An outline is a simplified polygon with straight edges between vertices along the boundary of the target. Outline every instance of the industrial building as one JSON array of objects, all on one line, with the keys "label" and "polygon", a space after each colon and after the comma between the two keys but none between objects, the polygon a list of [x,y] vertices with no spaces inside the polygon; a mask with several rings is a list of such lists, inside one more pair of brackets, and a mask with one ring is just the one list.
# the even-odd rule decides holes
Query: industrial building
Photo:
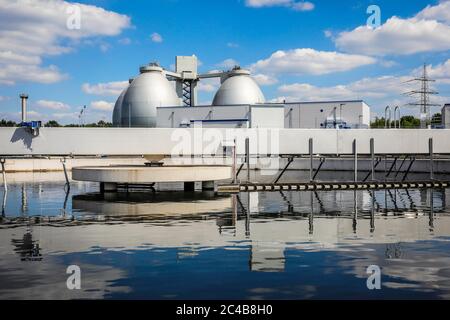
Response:
[{"label": "industrial building", "polygon": [[[198,74],[197,69],[197,60],[196,56],[182,57],[178,56],[176,60],[176,72],[168,71],[153,63],[140,68],[140,75],[130,81],[129,85],[118,98],[113,113],[113,125],[117,127],[162,128],[186,128],[198,124],[208,127],[229,128],[282,128],[323,129],[338,128],[347,129],[370,128],[370,108],[363,100],[345,101],[270,103],[266,102],[264,95],[248,70],[237,67],[227,71]],[[204,106],[197,105],[197,86],[198,82],[210,78],[220,78],[221,85],[214,97],[212,105]]]},{"label": "industrial building", "polygon": [[442,122],[443,128],[448,129],[450,129],[450,104],[445,104],[443,108],[442,109],[441,116],[442,114]]}]

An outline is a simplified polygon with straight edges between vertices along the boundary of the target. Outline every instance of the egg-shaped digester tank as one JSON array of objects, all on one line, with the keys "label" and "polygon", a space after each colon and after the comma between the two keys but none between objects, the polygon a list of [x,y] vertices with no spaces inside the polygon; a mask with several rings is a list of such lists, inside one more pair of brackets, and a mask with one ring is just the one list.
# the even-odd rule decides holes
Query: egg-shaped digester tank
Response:
[{"label": "egg-shaped digester tank", "polygon": [[[121,127],[121,121],[122,105],[124,97],[128,89],[128,85],[122,92],[118,98],[115,104],[113,111],[112,119],[113,127]],[[129,83],[130,85],[133,80],[134,79],[131,79],[130,78]]]},{"label": "egg-shaped digester tank", "polygon": [[250,71],[238,68],[235,68],[227,74],[226,78],[222,83],[213,100],[213,106],[238,105],[265,103],[265,98],[260,88],[253,78],[250,77]]},{"label": "egg-shaped digester tank", "polygon": [[143,128],[156,127],[157,119],[157,107],[181,106],[181,102],[176,93],[175,89],[166,78],[161,67],[151,64],[140,68],[140,75],[135,79],[131,83],[123,98],[121,112],[121,127],[139,127]]}]

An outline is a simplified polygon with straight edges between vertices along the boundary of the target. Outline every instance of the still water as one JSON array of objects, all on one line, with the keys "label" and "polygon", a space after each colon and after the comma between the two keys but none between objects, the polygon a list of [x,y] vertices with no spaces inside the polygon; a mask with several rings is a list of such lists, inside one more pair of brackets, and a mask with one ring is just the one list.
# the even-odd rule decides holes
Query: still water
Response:
[{"label": "still water", "polygon": [[[69,194],[65,191],[62,173],[41,174],[9,174],[9,190],[4,198],[4,189],[0,186],[0,198],[3,202],[0,224],[0,299],[305,299],[391,299],[396,298],[419,299],[450,299],[450,190],[415,190],[303,192],[253,193],[234,196],[202,192],[191,193],[164,191],[155,193],[145,190],[121,194],[99,194],[97,184],[72,182]],[[381,290],[367,290],[367,268],[372,264],[381,268]],[[69,276],[66,272],[69,265],[78,265],[81,271],[81,290],[69,290],[65,282]]]}]

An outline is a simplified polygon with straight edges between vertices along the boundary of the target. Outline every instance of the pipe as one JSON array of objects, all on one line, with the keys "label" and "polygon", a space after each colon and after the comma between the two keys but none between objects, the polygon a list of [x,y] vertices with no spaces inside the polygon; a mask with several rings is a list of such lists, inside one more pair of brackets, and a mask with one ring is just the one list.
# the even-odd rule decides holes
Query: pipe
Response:
[{"label": "pipe", "polygon": [[[385,109],[385,129],[390,128],[391,128],[392,111],[391,107],[389,106],[388,105]],[[389,118],[388,116],[389,113]]]},{"label": "pipe", "polygon": [[6,172],[5,165],[5,159],[0,159],[0,162],[2,170],[3,180],[5,192],[7,192],[8,188],[7,187]]},{"label": "pipe", "polygon": [[29,96],[26,94],[21,94],[20,96],[21,100],[22,114],[22,123],[26,122],[27,120],[27,100]]},{"label": "pipe", "polygon": [[[397,128],[397,119],[398,121],[398,128],[401,129],[401,110],[399,106],[396,106],[394,110],[394,128]],[[398,115],[398,120],[397,117],[397,113]]]},{"label": "pipe", "polygon": [[358,180],[358,155],[357,146],[357,142],[356,138],[353,142],[353,148],[354,166],[354,182],[356,183]]},{"label": "pipe", "polygon": [[313,182],[314,178],[313,177],[313,140],[311,137],[309,140],[309,147],[310,165],[310,169],[309,167],[310,175],[310,182]]},{"label": "pipe", "polygon": [[247,182],[250,182],[250,142],[249,138],[246,138],[245,143],[246,162],[247,180]]}]

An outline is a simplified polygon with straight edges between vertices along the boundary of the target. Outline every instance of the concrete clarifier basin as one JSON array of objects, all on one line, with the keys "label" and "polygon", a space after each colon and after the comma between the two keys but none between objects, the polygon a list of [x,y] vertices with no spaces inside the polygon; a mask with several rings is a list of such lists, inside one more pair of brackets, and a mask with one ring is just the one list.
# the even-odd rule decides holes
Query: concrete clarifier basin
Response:
[{"label": "concrete clarifier basin", "polygon": [[113,192],[117,191],[119,185],[150,185],[156,183],[184,183],[185,191],[194,191],[194,187],[195,182],[202,182],[202,188],[205,190],[214,190],[214,182],[228,180],[232,177],[232,167],[227,165],[166,165],[162,166],[130,165],[116,166],[77,167],[72,168],[72,179],[78,181],[97,182],[101,184],[101,190],[105,192]]},{"label": "concrete clarifier basin", "polygon": [[[5,167],[7,173],[22,172],[56,172],[63,171],[63,167],[59,158],[42,159],[31,158],[27,159],[7,159]],[[66,158],[66,170],[71,171],[73,167],[95,166],[134,165],[143,165],[148,161],[142,157],[135,157],[117,158],[112,157],[108,158]],[[320,171],[353,171],[353,159],[334,159],[327,159]],[[444,159],[434,159],[434,173],[450,173],[450,160]],[[417,159],[412,167],[410,172],[415,173],[429,173],[429,161],[425,159]],[[289,170],[309,170],[309,159],[295,159],[293,163],[289,166]],[[271,169],[282,169],[286,164],[288,159],[282,158],[272,159]],[[371,163],[369,159],[360,159],[358,162],[358,167],[360,171],[369,171]],[[250,165],[251,169],[262,169],[267,168],[267,159],[262,159]],[[376,167],[376,172],[381,172],[386,169],[383,162]],[[198,164],[207,163],[208,158],[191,160]],[[165,159],[163,162],[169,165],[178,163],[173,159]],[[390,158],[386,165],[388,170],[394,161]],[[408,160],[400,171],[403,172],[407,169],[409,162]],[[221,162],[224,164],[231,165],[231,160],[227,159]],[[319,159],[314,159],[315,169],[319,164]],[[398,159],[396,167],[399,168],[402,159]],[[183,164],[189,164],[186,159],[183,159]],[[237,161],[242,161],[239,157]],[[245,165],[242,170],[245,171]]]}]

